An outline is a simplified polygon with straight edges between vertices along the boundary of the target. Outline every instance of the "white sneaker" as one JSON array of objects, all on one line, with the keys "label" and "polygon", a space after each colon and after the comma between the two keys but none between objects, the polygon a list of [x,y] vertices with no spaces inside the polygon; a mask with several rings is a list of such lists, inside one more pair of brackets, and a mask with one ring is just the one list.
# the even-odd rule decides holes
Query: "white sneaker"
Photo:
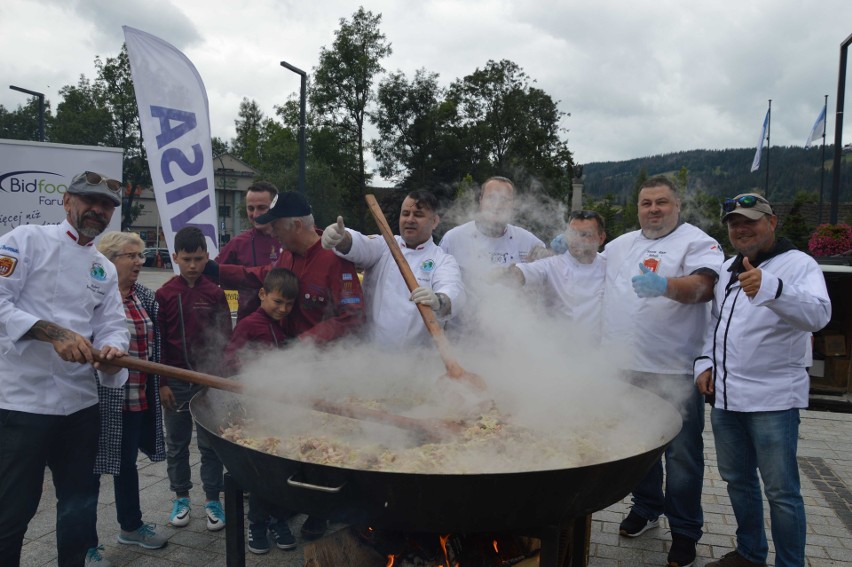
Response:
[{"label": "white sneaker", "polygon": [[221,504],[218,500],[205,503],[205,508],[207,519],[207,529],[210,531],[219,531],[225,527],[225,514]]},{"label": "white sneaker", "polygon": [[95,548],[90,548],[87,552],[84,565],[86,567],[113,567],[113,564],[108,560],[104,558],[101,554],[104,548],[101,545]]},{"label": "white sneaker", "polygon": [[176,527],[183,527],[189,524],[190,520],[190,498],[182,497],[180,498],[176,498],[173,502],[173,508],[170,516],[169,523]]}]

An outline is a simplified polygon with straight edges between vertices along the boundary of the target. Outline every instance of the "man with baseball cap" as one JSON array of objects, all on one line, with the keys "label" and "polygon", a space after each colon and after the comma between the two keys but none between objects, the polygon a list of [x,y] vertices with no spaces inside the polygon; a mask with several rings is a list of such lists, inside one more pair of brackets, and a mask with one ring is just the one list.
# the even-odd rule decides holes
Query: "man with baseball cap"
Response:
[{"label": "man with baseball cap", "polygon": [[127,381],[127,370],[94,361],[97,349],[108,359],[125,355],[129,339],[115,266],[91,244],[106,228],[120,200],[121,184],[98,173],[85,172],[75,177],[63,197],[66,220],[56,225],[22,225],[0,237],[0,366],[0,557],[0,565],[18,565],[26,527],[38,508],[43,486],[45,468],[49,466],[56,490],[56,539],[59,567],[111,564],[101,557],[96,528],[99,479],[93,473],[98,446],[99,412],[95,366],[101,385],[118,389]]},{"label": "man with baseball cap", "polygon": [[722,221],[727,224],[730,242],[739,254],[725,262],[714,291],[715,305],[701,356],[694,363],[695,384],[703,395],[714,398],[711,419],[720,474],[725,482],[738,525],[736,549],[706,567],[765,567],[768,553],[760,486],[762,480],[769,505],[777,567],[805,565],[806,521],[796,458],[800,409],[808,406],[809,379],[807,369],[811,364],[811,333],[823,328],[830,320],[831,308],[823,274],[813,258],[797,250],[787,238],[776,238],[777,217],[767,199],[756,193],[745,193],[724,201]]}]

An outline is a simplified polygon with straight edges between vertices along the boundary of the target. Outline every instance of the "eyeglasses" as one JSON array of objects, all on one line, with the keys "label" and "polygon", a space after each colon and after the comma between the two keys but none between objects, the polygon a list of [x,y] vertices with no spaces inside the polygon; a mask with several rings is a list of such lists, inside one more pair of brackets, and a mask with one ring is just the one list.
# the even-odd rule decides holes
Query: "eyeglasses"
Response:
[{"label": "eyeglasses", "polygon": [[730,199],[726,199],[722,204],[722,209],[724,213],[728,213],[734,211],[738,206],[742,208],[753,208],[760,202],[768,204],[767,200],[759,196],[753,195],[745,195],[738,198]]},{"label": "eyeglasses", "polygon": [[143,253],[137,253],[129,252],[127,253],[122,253],[116,254],[112,257],[116,259],[118,258],[125,257],[132,260],[140,260],[144,261],[146,258]]},{"label": "eyeglasses", "polygon": [[121,192],[122,186],[120,182],[114,179],[108,178],[98,173],[87,171],[84,173],[86,182],[89,185],[96,186],[104,183],[111,192],[117,195]]}]

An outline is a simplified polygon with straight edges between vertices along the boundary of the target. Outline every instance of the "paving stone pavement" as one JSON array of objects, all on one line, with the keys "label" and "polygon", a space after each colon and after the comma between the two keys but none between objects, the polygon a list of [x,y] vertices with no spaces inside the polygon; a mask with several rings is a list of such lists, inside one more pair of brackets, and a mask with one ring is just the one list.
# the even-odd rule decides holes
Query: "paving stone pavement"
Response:
[{"label": "paving stone pavement", "polygon": [[[802,412],[799,447],[800,471],[808,525],[806,555],[808,567],[835,567],[852,565],[852,414],[806,411]],[[143,521],[156,524],[170,535],[169,543],[162,550],[146,550],[138,546],[117,544],[118,527],[115,518],[114,498],[111,476],[102,476],[98,519],[99,535],[105,556],[117,567],[225,566],[225,532],[207,531],[203,506],[204,496],[199,484],[190,491],[193,504],[190,524],[182,529],[166,526],[173,496],[169,489],[165,463],[152,463],[142,456],[138,462]],[[662,519],[660,526],[634,539],[619,537],[618,525],[629,508],[629,497],[593,515],[589,567],[665,566],[670,536],[666,519]],[[716,458],[708,412],[705,430],[705,479],[702,499],[705,517],[705,533],[698,545],[695,567],[700,567],[730,551],[734,547],[736,525],[724,485],[716,467]],[[56,565],[55,532],[55,497],[49,470],[46,476],[41,504],[26,533],[21,566],[32,567]],[[303,542],[298,530],[305,517],[300,515],[290,519],[290,525],[299,543],[295,551],[280,551],[273,546],[268,554],[259,556],[247,552],[246,565],[252,567],[280,566],[303,567]],[[141,282],[155,289],[171,274],[162,270],[146,270]],[[200,459],[193,441],[191,453],[192,479],[198,483]],[[765,504],[767,533],[770,538],[768,508]],[[769,565],[774,564],[774,555],[770,552]]]}]

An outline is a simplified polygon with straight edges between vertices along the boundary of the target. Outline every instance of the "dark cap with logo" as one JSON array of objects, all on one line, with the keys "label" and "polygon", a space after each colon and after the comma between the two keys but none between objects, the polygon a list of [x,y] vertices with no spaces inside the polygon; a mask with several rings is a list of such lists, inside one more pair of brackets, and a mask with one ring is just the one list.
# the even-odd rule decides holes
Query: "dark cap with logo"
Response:
[{"label": "dark cap with logo", "polygon": [[254,221],[260,224],[266,224],[278,218],[287,218],[304,217],[312,214],[312,210],[306,198],[302,193],[294,191],[279,192],[274,199],[268,212],[257,217]]},{"label": "dark cap with logo", "polygon": [[96,196],[100,196],[108,198],[118,207],[121,203],[122,184],[118,181],[107,177],[99,173],[87,171],[76,176],[66,190],[67,193],[81,195]]}]

